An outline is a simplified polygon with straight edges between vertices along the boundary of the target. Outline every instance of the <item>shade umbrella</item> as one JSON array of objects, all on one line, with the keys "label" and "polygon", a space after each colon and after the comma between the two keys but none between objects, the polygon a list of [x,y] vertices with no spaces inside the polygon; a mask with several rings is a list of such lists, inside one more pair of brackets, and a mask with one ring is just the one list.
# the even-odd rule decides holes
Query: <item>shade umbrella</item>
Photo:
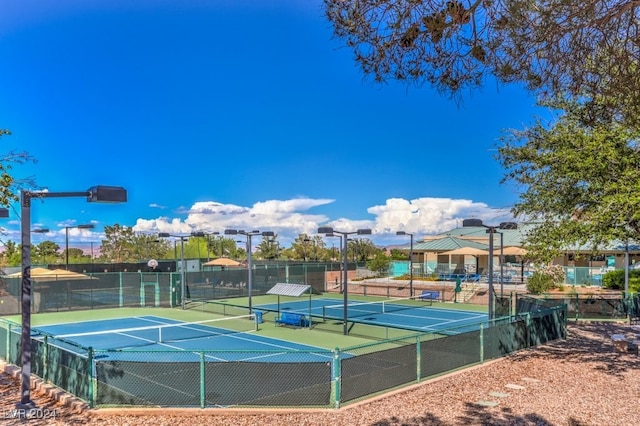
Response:
[{"label": "shade umbrella", "polygon": [[243,265],[239,262],[225,257],[221,257],[212,260],[202,264],[204,265],[202,266],[219,266],[230,267]]},{"label": "shade umbrella", "polygon": [[442,255],[469,255],[478,256],[483,255],[488,256],[488,251],[475,248],[471,247],[460,247],[460,248],[440,253]]},{"label": "shade umbrella", "polygon": [[527,252],[527,250],[523,248],[514,246],[510,246],[508,247],[504,247],[503,250],[503,254],[506,255],[524,256]]}]

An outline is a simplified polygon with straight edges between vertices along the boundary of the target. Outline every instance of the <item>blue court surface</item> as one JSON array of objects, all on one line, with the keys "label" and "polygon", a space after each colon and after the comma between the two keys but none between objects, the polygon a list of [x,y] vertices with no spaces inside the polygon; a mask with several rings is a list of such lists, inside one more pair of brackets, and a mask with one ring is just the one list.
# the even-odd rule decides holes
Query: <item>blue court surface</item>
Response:
[{"label": "blue court surface", "polygon": [[[396,300],[390,299],[382,302],[349,302],[347,306],[347,318],[349,322],[362,323],[381,326],[396,327],[421,332],[434,332],[447,331],[452,334],[478,329],[480,323],[487,324],[488,314],[480,312],[435,308],[431,306],[407,305],[405,299]],[[333,320],[340,320],[344,318],[344,305],[339,299],[319,298],[314,298],[305,300],[257,305],[254,309],[267,311],[296,312],[311,317],[312,321],[332,319]]]},{"label": "blue court surface", "polygon": [[[251,319],[231,319],[234,323],[232,328],[225,328],[225,321],[187,323],[155,316],[132,317],[81,322],[42,326],[36,328],[41,337],[45,334],[58,337],[49,337],[49,343],[86,357],[88,347],[94,348],[96,358],[102,360],[130,360],[160,362],[199,362],[202,356],[208,361],[281,362],[320,362],[331,361],[332,351],[307,345],[261,336],[255,333],[255,322]],[[244,331],[238,331],[238,321],[243,322]],[[350,357],[347,353],[342,357]]]}]

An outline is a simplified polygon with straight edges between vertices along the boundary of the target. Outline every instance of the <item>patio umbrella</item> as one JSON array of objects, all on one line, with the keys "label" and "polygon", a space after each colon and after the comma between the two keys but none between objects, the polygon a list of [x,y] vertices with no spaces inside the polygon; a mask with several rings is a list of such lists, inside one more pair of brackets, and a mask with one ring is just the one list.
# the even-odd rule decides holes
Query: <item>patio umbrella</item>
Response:
[{"label": "patio umbrella", "polygon": [[503,250],[503,254],[506,255],[524,256],[527,252],[526,250],[520,247],[512,246],[508,246],[510,247],[504,247]]},{"label": "patio umbrella", "polygon": [[469,255],[478,256],[483,255],[487,256],[488,255],[488,251],[475,248],[471,247],[460,247],[460,248],[440,253],[442,255]]},{"label": "patio umbrella", "polygon": [[220,257],[222,258],[217,258],[207,262],[202,265],[205,266],[217,266],[230,267],[243,265],[241,263],[226,257]]}]

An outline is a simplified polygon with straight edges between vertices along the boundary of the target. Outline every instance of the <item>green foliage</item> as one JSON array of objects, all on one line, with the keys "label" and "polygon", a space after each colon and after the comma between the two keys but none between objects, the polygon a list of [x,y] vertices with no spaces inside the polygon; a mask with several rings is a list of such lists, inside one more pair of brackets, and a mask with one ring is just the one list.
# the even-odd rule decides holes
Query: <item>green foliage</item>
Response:
[{"label": "green foliage", "polygon": [[[277,234],[272,237],[263,237],[256,248],[255,257],[259,259],[277,259],[279,252],[279,244],[277,241]],[[318,256],[318,249],[317,245],[319,242],[314,239],[313,244],[314,242],[315,255]]]},{"label": "green foliage", "polygon": [[640,240],[640,210],[636,208],[640,203],[640,157],[638,153],[640,133],[630,130],[611,121],[604,120],[586,125],[586,117],[591,113],[584,105],[559,100],[543,104],[561,111],[557,121],[548,128],[540,119],[531,127],[521,131],[511,130],[502,140],[503,144],[498,150],[498,159],[506,171],[503,182],[509,181],[524,189],[513,209],[515,216],[525,216],[537,226],[526,235],[527,254],[535,260],[547,262],[565,251],[567,246],[586,246],[594,253],[613,240]]},{"label": "green foliage", "polygon": [[392,260],[409,260],[409,254],[400,250],[396,249],[391,249],[390,252],[390,256]]},{"label": "green foliage", "polygon": [[101,241],[101,256],[115,262],[127,262],[136,260],[136,251],[134,242],[135,234],[132,228],[116,224],[112,226],[105,226],[104,229],[106,239]]},{"label": "green foliage", "polygon": [[[603,277],[602,282],[603,288],[614,290],[619,290],[623,291],[625,287],[625,270],[615,270],[607,272]],[[629,272],[629,292],[640,292],[640,270],[630,269]]]},{"label": "green foliage", "polygon": [[[581,3],[562,0],[536,1],[522,0],[500,1],[465,1],[369,0],[351,1],[324,0],[326,15],[334,30],[334,35],[353,51],[355,60],[366,75],[378,83],[393,79],[413,86],[427,84],[446,94],[457,96],[466,89],[483,86],[490,74],[503,83],[519,82],[539,96],[565,96],[584,101],[594,113],[606,113],[614,120],[619,120],[637,128],[640,124],[640,105],[637,101],[640,90],[637,53],[640,49],[640,39],[637,32],[638,7],[631,1],[612,2],[587,0]],[[595,101],[599,102],[599,108],[588,104]]]},{"label": "green foliage", "polygon": [[380,252],[375,255],[375,257],[367,262],[367,268],[372,271],[376,273],[378,276],[386,274],[388,272],[391,262],[391,258],[382,252]]},{"label": "green foliage", "polygon": [[[21,184],[27,184],[32,187],[35,185],[32,179],[28,178],[23,180],[19,180],[12,176],[12,164],[23,164],[27,162],[35,162],[35,159],[25,152],[18,152],[12,151],[0,157],[0,206],[7,206],[14,202],[19,201],[18,191]],[[11,131],[0,128],[0,138],[3,136],[11,135]]]},{"label": "green foliage", "polygon": [[553,288],[555,284],[554,283],[553,278],[549,275],[539,271],[536,271],[528,280],[526,285],[527,291],[533,294],[539,294],[547,292]]},{"label": "green foliage", "polygon": [[375,245],[370,239],[364,238],[355,238],[348,242],[348,254],[349,258],[357,262],[365,262],[370,259],[376,256],[380,250]]},{"label": "green foliage", "polygon": [[544,293],[554,288],[563,286],[565,275],[564,269],[561,265],[549,264],[538,268],[528,280],[526,288],[530,293],[537,294]]}]

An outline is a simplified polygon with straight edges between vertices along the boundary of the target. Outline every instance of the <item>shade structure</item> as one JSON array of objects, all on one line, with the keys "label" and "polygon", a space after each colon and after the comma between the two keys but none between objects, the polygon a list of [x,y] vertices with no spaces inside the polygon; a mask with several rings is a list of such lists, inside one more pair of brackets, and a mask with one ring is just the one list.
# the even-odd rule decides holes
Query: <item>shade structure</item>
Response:
[{"label": "shade structure", "polygon": [[242,263],[229,258],[223,257],[219,258],[217,258],[212,260],[202,264],[204,265],[202,266],[222,266],[227,267],[240,266],[243,264]]},{"label": "shade structure", "polygon": [[[98,279],[84,274],[62,269],[56,269],[52,270],[44,268],[36,267],[31,269],[30,274],[31,279],[39,282],[46,281],[55,281],[89,279]],[[21,271],[4,276],[7,278],[20,278],[22,275]]]},{"label": "shade structure", "polygon": [[524,256],[527,252],[526,250],[520,247],[512,246],[508,247],[504,247],[503,250],[503,254],[506,255]]},{"label": "shade structure", "polygon": [[[50,271],[49,269],[38,267],[33,267],[35,268],[31,268],[31,277],[33,277]],[[19,272],[15,272],[10,274],[4,275],[5,278],[19,278],[22,276],[22,272],[20,270]]]},{"label": "shade structure", "polygon": [[488,256],[488,251],[479,249],[472,247],[460,247],[460,248],[440,253],[440,255],[467,255],[480,256],[485,255],[483,256]]}]

